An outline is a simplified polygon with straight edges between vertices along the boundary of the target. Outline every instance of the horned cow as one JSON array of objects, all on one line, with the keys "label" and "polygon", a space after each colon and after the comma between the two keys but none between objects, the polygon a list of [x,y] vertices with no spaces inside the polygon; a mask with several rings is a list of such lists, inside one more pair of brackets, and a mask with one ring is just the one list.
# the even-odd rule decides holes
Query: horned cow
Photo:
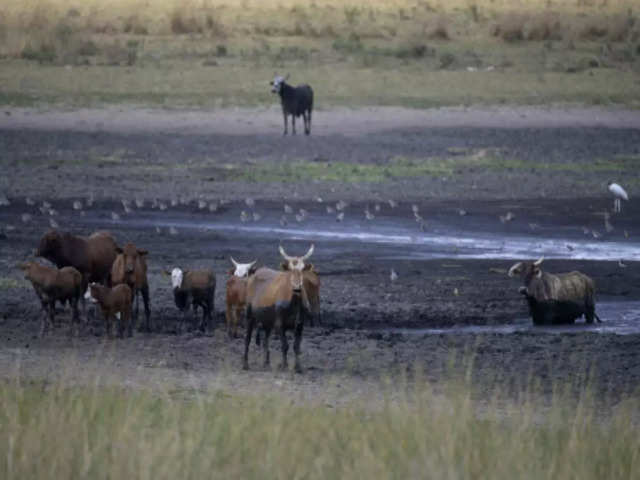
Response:
[{"label": "horned cow", "polygon": [[226,322],[227,334],[233,338],[237,337],[238,324],[241,318],[244,319],[244,313],[246,309],[247,287],[247,282],[248,276],[254,274],[256,261],[244,264],[238,263],[230,256],[233,266],[229,271],[230,276],[226,284],[226,293],[225,297],[226,303]]},{"label": "horned cow", "polygon": [[20,263],[19,268],[25,272],[25,278],[31,282],[40,301],[44,314],[41,321],[40,336],[43,336],[47,328],[47,319],[50,327],[54,327],[55,307],[56,300],[64,303],[68,301],[72,309],[72,319],[70,333],[72,333],[74,326],[79,318],[78,303],[82,295],[82,275],[75,267],[64,267],[60,269],[50,267],[34,262]]},{"label": "horned cow", "polygon": [[263,346],[265,367],[270,365],[269,340],[271,330],[275,327],[280,336],[281,341],[282,359],[281,368],[287,368],[287,353],[289,347],[285,332],[290,329],[294,330],[295,372],[301,372],[300,355],[300,346],[302,337],[305,313],[310,313],[311,307],[309,298],[318,297],[315,293],[306,291],[315,284],[319,289],[319,281],[313,282],[305,282],[305,272],[315,274],[313,265],[305,262],[312,254],[314,249],[313,244],[307,253],[300,257],[288,256],[282,247],[278,250],[285,260],[282,264],[283,271],[277,271],[267,268],[261,268],[249,277],[247,284],[247,323],[243,361],[243,369],[249,369],[248,352],[253,329],[257,326],[264,328],[265,337]]},{"label": "horned cow", "polygon": [[296,131],[295,121],[296,117],[303,116],[305,134],[310,136],[311,126],[311,121],[313,106],[313,91],[309,85],[301,85],[294,87],[286,83],[289,75],[285,77],[277,76],[269,83],[272,87],[272,93],[276,93],[280,96],[284,121],[284,135],[287,135],[287,123],[288,115],[291,115],[292,129],[292,134],[295,135]]},{"label": "horned cow", "polygon": [[179,268],[174,268],[171,272],[171,278],[175,304],[183,314],[178,330],[181,331],[191,303],[193,309],[194,323],[197,317],[197,308],[201,307],[203,311],[203,316],[199,328],[201,331],[210,330],[213,326],[212,312],[214,311],[214,300],[216,281],[214,272],[210,269],[204,270],[183,270]]},{"label": "horned cow", "polygon": [[142,294],[145,312],[145,331],[151,331],[149,297],[149,289],[147,277],[147,267],[145,258],[148,252],[142,249],[138,249],[133,243],[129,242],[121,248],[117,248],[117,256],[114,261],[111,270],[111,281],[114,286],[123,283],[129,286],[135,299],[135,309],[133,313],[134,321],[137,321],[139,310],[139,294]]},{"label": "horned cow", "polygon": [[601,321],[595,312],[595,286],[593,280],[583,273],[576,271],[560,274],[551,274],[542,271],[540,267],[544,257],[534,262],[518,262],[511,267],[508,273],[510,277],[520,275],[525,284],[518,291],[526,297],[532,319],[534,324],[555,324],[572,323],[578,318],[584,315],[587,323],[593,323],[594,318],[599,322]]}]

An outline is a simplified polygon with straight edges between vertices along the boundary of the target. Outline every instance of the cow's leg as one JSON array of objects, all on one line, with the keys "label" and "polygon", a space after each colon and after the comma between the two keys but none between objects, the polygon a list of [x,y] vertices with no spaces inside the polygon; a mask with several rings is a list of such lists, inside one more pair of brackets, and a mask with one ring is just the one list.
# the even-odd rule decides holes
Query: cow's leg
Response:
[{"label": "cow's leg", "polygon": [[302,373],[302,369],[300,361],[300,349],[303,330],[303,324],[302,320],[299,315],[296,322],[294,336],[294,343],[293,347],[295,356],[295,360],[294,369],[296,373]]},{"label": "cow's leg", "polygon": [[308,128],[307,135],[310,135],[311,129],[312,111],[311,107],[308,112],[307,118],[308,120]]},{"label": "cow's leg", "polygon": [[228,302],[226,302],[225,318],[227,335],[231,338],[232,336],[232,332],[233,318],[236,314],[235,307],[233,306]]},{"label": "cow's leg", "polygon": [[283,110],[284,124],[284,130],[283,135],[287,135],[288,123],[287,115],[286,111]]},{"label": "cow's leg", "polygon": [[123,325],[126,326],[127,331],[127,335],[128,337],[132,337],[133,336],[133,332],[131,314],[131,310],[132,309],[128,308],[123,311],[121,315],[122,317]]},{"label": "cow's leg", "polygon": [[254,319],[249,307],[247,308],[246,321],[245,346],[244,350],[243,361],[243,370],[249,370],[248,357],[248,352],[251,340],[251,336],[254,326]]},{"label": "cow's leg", "polygon": [[144,304],[145,314],[145,320],[146,324],[145,327],[147,332],[151,332],[150,310],[150,306],[149,287],[147,283],[140,289],[142,294]]},{"label": "cow's leg", "polygon": [[139,290],[134,287],[132,290],[134,296],[135,306],[133,312],[134,321],[138,322],[139,308]]},{"label": "cow's leg", "polygon": [[264,341],[263,346],[264,358],[263,367],[270,367],[270,359],[269,340],[271,332],[271,326],[265,326],[263,322],[264,336]]},{"label": "cow's leg", "polygon": [[282,326],[279,330],[281,343],[282,359],[280,366],[279,366],[281,370],[286,370],[288,366],[287,356],[289,345],[286,336],[286,331]]},{"label": "cow's leg", "polygon": [[296,115],[294,114],[291,115],[292,121],[292,135],[296,135]]},{"label": "cow's leg", "polygon": [[74,333],[74,329],[77,329],[77,324],[79,320],[79,313],[78,308],[79,298],[80,297],[76,296],[75,297],[71,299],[72,314],[72,318],[71,323],[69,334],[72,337]]}]

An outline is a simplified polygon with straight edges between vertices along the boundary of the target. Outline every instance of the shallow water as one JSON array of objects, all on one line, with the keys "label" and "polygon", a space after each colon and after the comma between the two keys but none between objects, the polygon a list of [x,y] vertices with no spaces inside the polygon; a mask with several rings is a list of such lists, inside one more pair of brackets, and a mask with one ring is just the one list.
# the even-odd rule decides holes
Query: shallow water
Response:
[{"label": "shallow water", "polygon": [[517,319],[514,323],[507,325],[467,326],[443,328],[402,328],[386,329],[387,332],[409,335],[474,334],[492,334],[539,333],[551,334],[564,333],[578,333],[591,332],[595,333],[627,335],[640,333],[640,302],[601,302],[597,304],[596,311],[603,323],[586,324],[583,320],[578,320],[574,325],[550,326],[534,326],[530,319]]}]

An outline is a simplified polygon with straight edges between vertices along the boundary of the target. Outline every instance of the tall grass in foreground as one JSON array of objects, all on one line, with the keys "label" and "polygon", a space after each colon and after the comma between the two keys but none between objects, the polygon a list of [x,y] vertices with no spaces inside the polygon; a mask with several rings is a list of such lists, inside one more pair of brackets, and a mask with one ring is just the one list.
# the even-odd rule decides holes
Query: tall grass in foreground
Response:
[{"label": "tall grass in foreground", "polygon": [[445,395],[437,395],[427,387],[374,409],[359,405],[334,409],[308,405],[296,405],[289,398],[252,398],[210,394],[177,399],[166,394],[101,387],[87,388],[22,383],[15,381],[0,383],[0,477],[6,479],[50,478],[255,478],[565,478],[637,478],[640,467],[640,435],[630,419],[640,403],[630,398],[605,415],[596,409],[588,392],[568,403],[557,397],[543,416],[531,400],[499,409],[491,405],[480,417],[467,388],[450,388]]}]

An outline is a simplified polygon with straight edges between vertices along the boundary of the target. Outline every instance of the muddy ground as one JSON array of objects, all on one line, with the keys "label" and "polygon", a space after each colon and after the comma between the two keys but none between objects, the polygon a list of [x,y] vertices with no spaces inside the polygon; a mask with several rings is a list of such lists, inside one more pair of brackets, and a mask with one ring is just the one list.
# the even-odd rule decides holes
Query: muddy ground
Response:
[{"label": "muddy ground", "polygon": [[[378,392],[379,380],[386,375],[411,377],[417,369],[436,382],[465,374],[467,364],[460,359],[473,357],[473,382],[487,398],[495,387],[515,391],[533,380],[547,393],[560,383],[582,383],[582,375],[589,373],[598,390],[615,398],[638,387],[640,380],[640,335],[603,334],[578,324],[573,332],[457,333],[459,325],[505,325],[527,317],[526,306],[517,291],[518,281],[505,276],[512,259],[463,259],[453,248],[445,258],[414,257],[411,245],[406,256],[386,252],[387,245],[317,238],[313,261],[322,278],[322,324],[306,328],[303,343],[304,375],[264,371],[260,350],[252,346],[250,373],[239,370],[243,339],[228,340],[224,332],[223,298],[228,256],[276,267],[278,239],[292,252],[303,252],[311,239],[283,231],[277,237],[211,228],[216,222],[241,226],[240,211],[259,213],[258,227],[278,229],[284,203],[308,211],[310,217],[295,225],[297,229],[313,229],[329,204],[344,200],[353,226],[375,233],[376,223],[363,220],[363,210],[379,203],[378,221],[411,221],[413,203],[430,223],[473,232],[566,239],[568,244],[584,239],[584,227],[602,232],[599,241],[630,246],[638,245],[640,204],[631,200],[612,220],[616,229],[606,234],[601,213],[612,207],[605,186],[611,176],[628,185],[633,200],[640,177],[632,162],[610,169],[580,168],[594,161],[621,156],[637,156],[640,151],[640,122],[614,122],[602,124],[543,126],[537,123],[453,126],[406,119],[349,131],[348,136],[331,129],[311,137],[281,138],[279,130],[231,134],[225,129],[205,133],[153,127],[152,121],[139,131],[124,132],[98,120],[81,125],[56,127],[55,115],[46,122],[33,111],[34,123],[6,124],[0,132],[0,153],[9,205],[0,207],[0,264],[3,272],[0,287],[0,375],[7,377],[19,368],[25,376],[39,378],[63,375],[85,382],[98,372],[119,383],[142,385],[168,380],[180,388],[219,388],[246,393],[281,392],[332,405]],[[121,244],[128,239],[149,250],[153,334],[137,333],[133,339],[106,341],[100,324],[90,320],[74,338],[67,335],[69,312],[60,313],[60,326],[43,338],[37,338],[39,310],[34,294],[14,265],[27,258],[51,222],[79,234],[109,228]],[[533,168],[492,170],[466,167],[445,176],[431,176],[368,184],[233,181],[226,177],[223,165],[236,164],[249,168],[262,162],[313,162],[316,158],[355,163],[383,163],[398,155],[414,158],[459,156],[460,150],[498,149],[531,164]],[[211,266],[217,272],[216,325],[212,334],[175,333],[178,317],[164,270],[177,264],[184,267]],[[546,263],[550,271],[580,270],[595,278],[600,301],[625,302],[640,300],[640,274],[634,261],[621,268],[615,261],[569,260],[560,252]],[[391,329],[398,328],[449,327],[439,334],[397,333]],[[567,166],[560,174],[534,168],[539,163]],[[160,124],[172,124],[173,112],[155,112]],[[216,212],[198,208],[198,200],[216,204]],[[514,211],[516,219],[502,223],[498,216]],[[279,361],[278,342],[272,341],[272,360]],[[132,211],[125,214],[120,200],[130,200]],[[170,228],[175,217],[192,223]],[[398,281],[390,282],[390,268],[398,272]],[[144,199],[144,206],[136,209],[134,199]],[[80,211],[73,208],[74,201],[83,202]],[[51,204],[43,214],[40,208],[45,201]],[[423,233],[416,223],[416,238]],[[247,196],[256,204],[247,206]]]}]

